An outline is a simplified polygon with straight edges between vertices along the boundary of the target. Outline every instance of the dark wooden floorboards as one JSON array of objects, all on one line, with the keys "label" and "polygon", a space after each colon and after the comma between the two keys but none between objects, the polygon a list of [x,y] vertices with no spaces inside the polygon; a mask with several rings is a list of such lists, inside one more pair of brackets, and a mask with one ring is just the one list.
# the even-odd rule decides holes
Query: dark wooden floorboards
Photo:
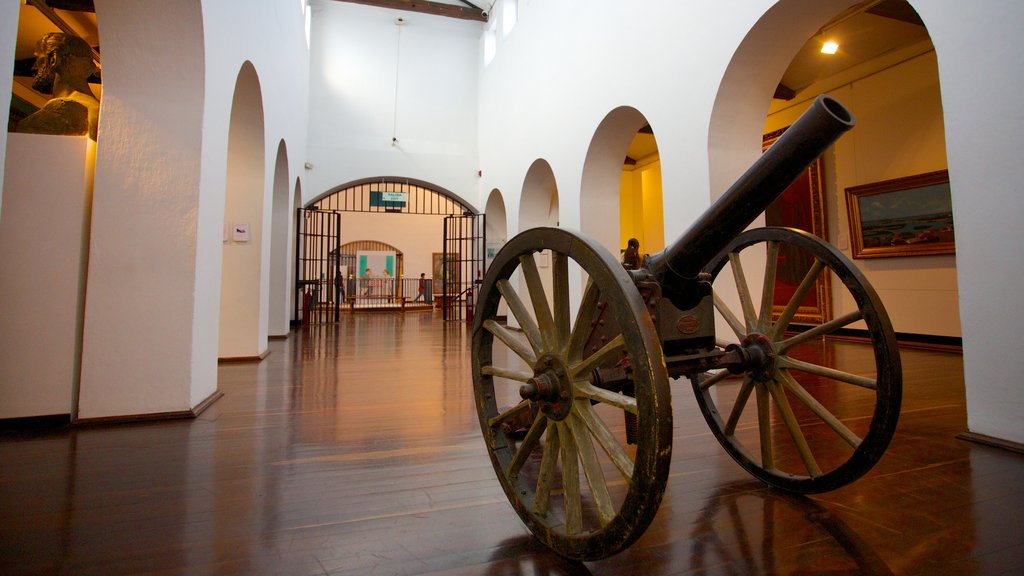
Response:
[{"label": "dark wooden floorboards", "polygon": [[348,315],[340,325],[307,328],[271,345],[272,354],[259,364],[221,364],[219,388],[226,395],[197,419],[41,432],[0,432],[0,574],[268,574],[297,575],[430,574],[434,575],[691,574],[1024,574],[1024,456],[954,438],[966,429],[962,360],[953,354],[905,350],[905,399],[898,433],[884,458],[866,477],[843,489],[809,498],[787,496],[752,479],[727,457],[706,427],[686,382],[674,382],[675,442],[669,489],[648,533],[622,555],[584,565],[563,560],[532,539],[502,494],[482,444],[474,411],[467,330],[427,314]]}]

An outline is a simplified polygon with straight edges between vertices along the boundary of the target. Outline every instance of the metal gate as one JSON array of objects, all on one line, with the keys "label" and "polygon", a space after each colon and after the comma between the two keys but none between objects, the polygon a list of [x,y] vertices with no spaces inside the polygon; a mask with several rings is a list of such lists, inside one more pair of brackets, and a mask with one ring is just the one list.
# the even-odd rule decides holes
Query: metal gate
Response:
[{"label": "metal gate", "polygon": [[296,285],[293,316],[295,324],[314,324],[340,321],[340,308],[345,299],[345,285],[340,251],[341,241],[341,214],[336,212],[297,208],[295,271]]},{"label": "metal gate", "polygon": [[476,297],[485,271],[485,215],[481,214],[448,215],[444,218],[443,251],[440,271],[435,270],[435,283],[440,282],[443,320],[472,321]]}]

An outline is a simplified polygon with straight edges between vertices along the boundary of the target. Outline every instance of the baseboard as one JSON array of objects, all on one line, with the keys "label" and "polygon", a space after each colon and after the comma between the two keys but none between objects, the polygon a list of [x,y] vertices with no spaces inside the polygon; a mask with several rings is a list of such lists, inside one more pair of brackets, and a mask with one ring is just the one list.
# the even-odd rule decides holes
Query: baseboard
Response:
[{"label": "baseboard", "polygon": [[[896,336],[898,345],[905,348],[926,350],[962,354],[962,337],[940,336],[913,333],[897,332]],[[870,342],[871,340],[867,330],[859,329],[841,328],[827,335],[826,339],[855,342]],[[813,327],[804,325],[792,324],[786,331],[795,333],[802,332]]]},{"label": "baseboard", "polygon": [[76,427],[87,426],[96,426],[139,423],[183,419],[192,419],[197,417],[223,396],[223,392],[217,390],[190,410],[173,411],[165,412],[88,418],[72,419],[71,424]]},{"label": "baseboard", "polygon": [[201,414],[218,400],[224,396],[223,392],[216,390],[209,396],[194,407],[191,411],[191,417],[197,417]]},{"label": "baseboard", "polygon": [[229,363],[236,363],[259,362],[266,358],[270,353],[270,349],[264,350],[264,352],[257,356],[224,357],[218,359],[218,364]]},{"label": "baseboard", "polygon": [[1011,451],[1020,454],[1024,454],[1024,444],[1019,443],[977,433],[971,432],[966,432],[957,435],[958,439]]}]

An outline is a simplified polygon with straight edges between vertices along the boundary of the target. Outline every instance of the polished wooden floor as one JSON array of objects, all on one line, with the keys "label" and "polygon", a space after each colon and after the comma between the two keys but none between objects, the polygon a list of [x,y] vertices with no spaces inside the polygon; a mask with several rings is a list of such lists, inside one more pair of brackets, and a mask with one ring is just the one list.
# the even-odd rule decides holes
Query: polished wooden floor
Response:
[{"label": "polished wooden floor", "polygon": [[853,485],[813,498],[794,497],[766,488],[735,465],[707,430],[686,381],[674,382],[675,448],[666,496],[649,531],[626,552],[600,562],[576,563],[561,559],[533,540],[503,496],[481,441],[473,403],[467,331],[430,313],[346,315],[341,325],[306,328],[271,344],[272,354],[259,364],[228,364],[220,366],[220,388],[226,395],[196,420],[48,431],[0,433],[0,574],[273,574],[278,575],[475,574],[503,575],[622,574],[1024,574],[1024,456],[955,439],[966,427],[961,358],[955,354],[905,350],[905,397],[897,437],[877,467]]}]

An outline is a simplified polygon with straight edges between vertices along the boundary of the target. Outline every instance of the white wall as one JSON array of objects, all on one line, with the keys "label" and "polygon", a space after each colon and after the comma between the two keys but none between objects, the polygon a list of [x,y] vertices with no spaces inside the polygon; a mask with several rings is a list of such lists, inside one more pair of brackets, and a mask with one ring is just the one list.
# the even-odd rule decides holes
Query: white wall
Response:
[{"label": "white wall", "polygon": [[[21,2],[2,2],[0,6],[0,62],[14,62],[20,7]],[[0,94],[7,94],[12,90],[13,78],[5,74],[0,77]],[[0,158],[5,158],[7,142],[6,138],[0,137]],[[8,126],[9,117],[4,117],[0,122],[1,134],[6,134]],[[0,182],[4,182],[4,166],[0,165]],[[0,187],[0,206],[2,206],[3,191]],[[2,217],[2,207],[0,207],[0,217]]]},{"label": "white wall", "polygon": [[[648,119],[658,135],[664,191],[666,241],[675,237],[760,154],[760,139],[772,91],[792,57],[811,34],[853,2],[846,0],[747,0],[730,3],[730,18],[722,18],[718,5],[662,2],[624,3],[600,0],[581,10],[571,2],[533,2],[521,11],[517,26],[507,38],[498,38],[497,55],[481,73],[480,124],[481,189],[506,191],[509,218],[519,217],[519,191],[529,167],[538,157],[549,161],[559,186],[562,226],[579,228],[581,174],[587,146],[602,118],[618,106],[631,105]],[[1016,167],[1024,133],[1019,129],[1024,111],[1015,100],[1022,87],[1020,65],[1024,49],[1012,39],[1024,14],[1024,5],[1006,0],[969,5],[948,0],[911,0],[925,22],[936,46],[957,232],[957,261],[970,430],[1024,443],[1024,393],[1016,384],[1022,364],[1010,348],[1016,328],[1024,321],[1024,308],[1012,305],[1011,289],[1024,270],[1018,251],[1024,232],[1017,222],[1024,209]],[[630,70],[630,82],[623,82],[621,70]]]},{"label": "white wall", "polygon": [[[91,259],[87,293],[80,418],[92,418],[189,410],[216,392],[220,284],[229,120],[235,81],[244,62],[250,61],[259,75],[263,101],[266,158],[273,158],[282,139],[289,145],[289,173],[300,174],[305,148],[308,60],[302,3],[271,0],[178,1],[170,4],[121,0],[97,0],[97,14],[104,46],[104,87],[97,161]],[[275,161],[264,164],[262,229],[269,229],[272,183]],[[261,239],[260,294],[268,293],[269,233]]]},{"label": "white wall", "polygon": [[969,425],[970,431],[1024,443],[1024,391],[1019,382],[1024,362],[1013,347],[1017,329],[1024,324],[1024,307],[1017,304],[1017,287],[1024,274],[1024,264],[1019,247],[1024,246],[1024,229],[1019,222],[1024,210],[1024,184],[1020,177],[1020,150],[1024,149],[1024,111],[1018,99],[1023,86],[1020,62],[1024,60],[1024,47],[1017,40],[1020,22],[1024,20],[1024,4],[1010,0],[998,0],[966,6],[952,0],[912,0],[927,25],[937,52],[957,240],[957,258]]},{"label": "white wall", "polygon": [[11,134],[8,138],[3,203],[3,216],[0,220],[0,331],[0,418],[70,414],[73,408],[75,387],[78,381],[82,312],[84,301],[84,273],[87,265],[88,225],[95,148],[87,137]]},{"label": "white wall", "polygon": [[[263,202],[261,230],[271,230],[274,180],[278,147],[283,140],[288,149],[288,173],[302,177],[307,138],[309,59],[302,3],[297,0],[203,0],[203,40],[206,57],[203,144],[203,169],[200,185],[198,245],[204,248],[197,253],[196,303],[194,308],[193,403],[200,402],[215,389],[223,226],[225,219],[224,193],[226,181],[228,127],[236,78],[244,63],[249,61],[256,70],[263,99],[264,149]],[[262,234],[260,242],[260,308],[262,317],[259,336],[253,347],[261,352],[266,351],[267,321],[266,307],[269,299],[271,241],[289,241],[270,234]]]},{"label": "white wall", "polygon": [[79,418],[178,411],[190,409],[192,301],[195,292],[196,210],[201,159],[203,72],[202,42],[181,42],[202,33],[198,1],[157,5],[123,0],[97,0],[96,9],[104,51],[104,93],[101,103],[86,301]]},{"label": "white wall", "polygon": [[[369,177],[386,176],[417,178],[453,192],[480,207],[477,197],[477,93],[478,43],[483,23],[409,12],[381,9],[341,2],[314,0],[310,80],[310,128],[307,160],[315,167],[306,172],[305,197],[307,201],[336,186]],[[406,21],[401,27],[393,23],[398,16]]]}]

